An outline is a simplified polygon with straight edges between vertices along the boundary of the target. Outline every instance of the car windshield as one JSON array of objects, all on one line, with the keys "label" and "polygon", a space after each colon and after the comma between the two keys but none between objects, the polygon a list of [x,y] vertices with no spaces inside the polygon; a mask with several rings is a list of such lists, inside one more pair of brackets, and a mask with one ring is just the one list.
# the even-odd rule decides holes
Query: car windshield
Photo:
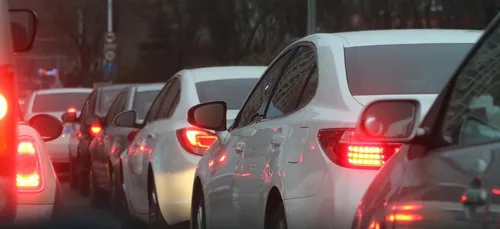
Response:
[{"label": "car windshield", "polygon": [[160,90],[155,90],[157,91],[144,91],[136,93],[136,95],[134,99],[133,108],[137,113],[137,118],[141,120],[143,120],[147,114],[154,100],[158,94]]},{"label": "car windshield", "polygon": [[444,86],[465,55],[472,48],[473,43],[443,43],[439,44],[413,44],[385,45],[354,47],[345,48],[345,64],[348,83],[350,91],[352,95],[377,95],[400,94],[438,94]]},{"label": "car windshield", "polygon": [[215,100],[226,101],[228,109],[240,109],[246,98],[256,84],[259,78],[246,78],[244,79],[235,79],[217,80],[200,82],[196,83],[196,87],[200,103],[211,101],[217,101]]},{"label": "car windshield", "polygon": [[73,92],[69,93],[63,93],[41,94],[37,94],[35,97],[31,111],[31,112],[35,113],[56,112],[62,112],[66,111],[68,107],[74,107],[80,109],[85,102],[90,92]]},{"label": "car windshield", "polygon": [[109,109],[117,95],[118,95],[123,88],[118,88],[116,89],[104,89],[101,91],[98,106],[98,112],[101,114],[105,115]]}]

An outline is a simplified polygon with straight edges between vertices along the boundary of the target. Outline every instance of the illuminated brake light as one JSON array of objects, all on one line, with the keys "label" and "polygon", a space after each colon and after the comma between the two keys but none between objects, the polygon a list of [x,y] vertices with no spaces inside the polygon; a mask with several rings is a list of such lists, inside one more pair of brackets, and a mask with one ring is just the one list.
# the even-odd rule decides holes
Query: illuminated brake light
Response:
[{"label": "illuminated brake light", "polygon": [[0,94],[0,120],[4,118],[7,114],[8,110],[8,104],[7,100],[4,95]]},{"label": "illuminated brake light", "polygon": [[198,155],[203,155],[206,150],[211,146],[211,144],[215,142],[217,138],[215,134],[209,132],[201,129],[189,128],[184,128],[186,129],[181,129],[177,131],[178,140],[184,149],[189,152]]},{"label": "illuminated brake light", "polygon": [[91,133],[95,136],[101,133],[102,129],[103,128],[99,125],[95,125],[95,124],[90,127]]},{"label": "illuminated brake light", "polygon": [[34,141],[23,139],[21,139],[18,144],[17,151],[17,161],[16,168],[17,172],[16,177],[16,185],[19,191],[39,191],[43,189],[42,176],[42,171],[37,150]]},{"label": "illuminated brake light", "polygon": [[67,111],[69,113],[76,113],[77,112],[76,108],[68,108]]},{"label": "illuminated brake light", "polygon": [[384,165],[387,160],[399,150],[401,144],[385,144],[373,142],[368,142],[358,138],[354,135],[354,131],[343,129],[323,129],[318,132],[318,140],[323,150],[332,162],[340,166],[348,168],[369,169],[378,169]]},{"label": "illuminated brake light", "polygon": [[423,219],[424,218],[420,215],[416,214],[391,214],[386,216],[386,221],[393,222],[408,222],[419,221]]}]

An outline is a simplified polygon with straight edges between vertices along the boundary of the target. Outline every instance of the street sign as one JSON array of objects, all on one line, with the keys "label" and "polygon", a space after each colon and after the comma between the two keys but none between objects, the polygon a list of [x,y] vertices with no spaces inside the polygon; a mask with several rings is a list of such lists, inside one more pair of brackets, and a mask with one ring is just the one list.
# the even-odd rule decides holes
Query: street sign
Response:
[{"label": "street sign", "polygon": [[106,50],[104,54],[104,57],[106,61],[114,61],[116,57],[116,54],[114,50],[108,49],[110,50]]},{"label": "street sign", "polygon": [[114,67],[114,62],[107,62],[104,64],[104,68],[105,72],[108,72],[109,73],[113,71]]},{"label": "street sign", "polygon": [[107,32],[105,35],[105,42],[108,43],[115,43],[116,37],[115,33],[113,32]]}]

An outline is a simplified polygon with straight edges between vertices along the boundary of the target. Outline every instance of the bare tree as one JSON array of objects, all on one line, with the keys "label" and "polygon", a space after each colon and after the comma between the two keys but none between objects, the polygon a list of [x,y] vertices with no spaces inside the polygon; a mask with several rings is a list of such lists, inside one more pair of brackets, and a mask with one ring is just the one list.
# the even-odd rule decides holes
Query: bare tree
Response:
[{"label": "bare tree", "polygon": [[80,80],[80,84],[89,85],[100,76],[100,72],[102,60],[102,42],[104,33],[106,26],[106,1],[100,0],[54,0],[53,14],[57,15],[54,22],[60,32],[60,47],[61,51],[72,59],[75,66],[75,80]]}]

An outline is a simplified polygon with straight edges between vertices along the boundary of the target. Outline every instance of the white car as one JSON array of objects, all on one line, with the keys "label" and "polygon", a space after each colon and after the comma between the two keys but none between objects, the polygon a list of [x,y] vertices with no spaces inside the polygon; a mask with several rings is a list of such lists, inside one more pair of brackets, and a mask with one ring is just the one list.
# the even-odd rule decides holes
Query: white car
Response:
[{"label": "white car", "polygon": [[[380,98],[407,98],[418,99],[426,111],[463,57],[481,35],[482,31],[430,30],[393,30],[389,31],[367,31],[312,35],[296,41],[276,57],[249,96],[228,132],[211,146],[200,161],[195,176],[192,211],[192,228],[349,228],[361,197],[381,166],[399,150],[399,145],[382,145],[375,142],[367,142],[353,135],[357,119],[364,106],[371,101]],[[214,101],[191,108],[189,119],[191,124],[217,131],[226,130],[224,102]]]},{"label": "white car", "polygon": [[[161,228],[164,224],[172,225],[190,221],[191,193],[194,172],[199,161],[205,151],[215,139],[215,134],[189,124],[186,119],[188,108],[200,103],[215,100],[226,100],[228,105],[228,119],[234,118],[246,97],[266,68],[259,66],[250,67],[242,66],[240,67],[218,67],[183,70],[175,74],[166,84],[155,99],[145,119],[144,125],[126,151],[121,155],[121,159],[123,168],[124,190],[130,212],[136,217],[144,221],[149,222],[150,228]],[[118,115],[115,121],[117,125],[121,123],[121,117],[134,123],[135,118],[128,115]]]},{"label": "white car", "polygon": [[[33,115],[40,114],[49,114],[60,119],[63,113],[71,110],[79,115],[79,113],[85,101],[92,91],[92,89],[86,88],[56,88],[52,89],[46,89],[34,91],[26,104],[25,120],[30,120]],[[46,144],[47,145],[51,159],[58,175],[66,174],[69,170],[69,158],[70,154],[68,150],[68,145],[71,137],[71,133],[75,132],[76,124],[64,124],[63,134],[59,138]]]},{"label": "white car", "polygon": [[46,142],[56,139],[62,132],[62,123],[55,117],[44,114],[40,114],[33,116],[27,124],[19,116],[18,130],[17,165],[16,184],[18,193],[17,197],[18,201],[16,217],[16,223],[22,224],[40,221],[49,221],[56,215],[61,199],[61,188],[50,158]]}]

